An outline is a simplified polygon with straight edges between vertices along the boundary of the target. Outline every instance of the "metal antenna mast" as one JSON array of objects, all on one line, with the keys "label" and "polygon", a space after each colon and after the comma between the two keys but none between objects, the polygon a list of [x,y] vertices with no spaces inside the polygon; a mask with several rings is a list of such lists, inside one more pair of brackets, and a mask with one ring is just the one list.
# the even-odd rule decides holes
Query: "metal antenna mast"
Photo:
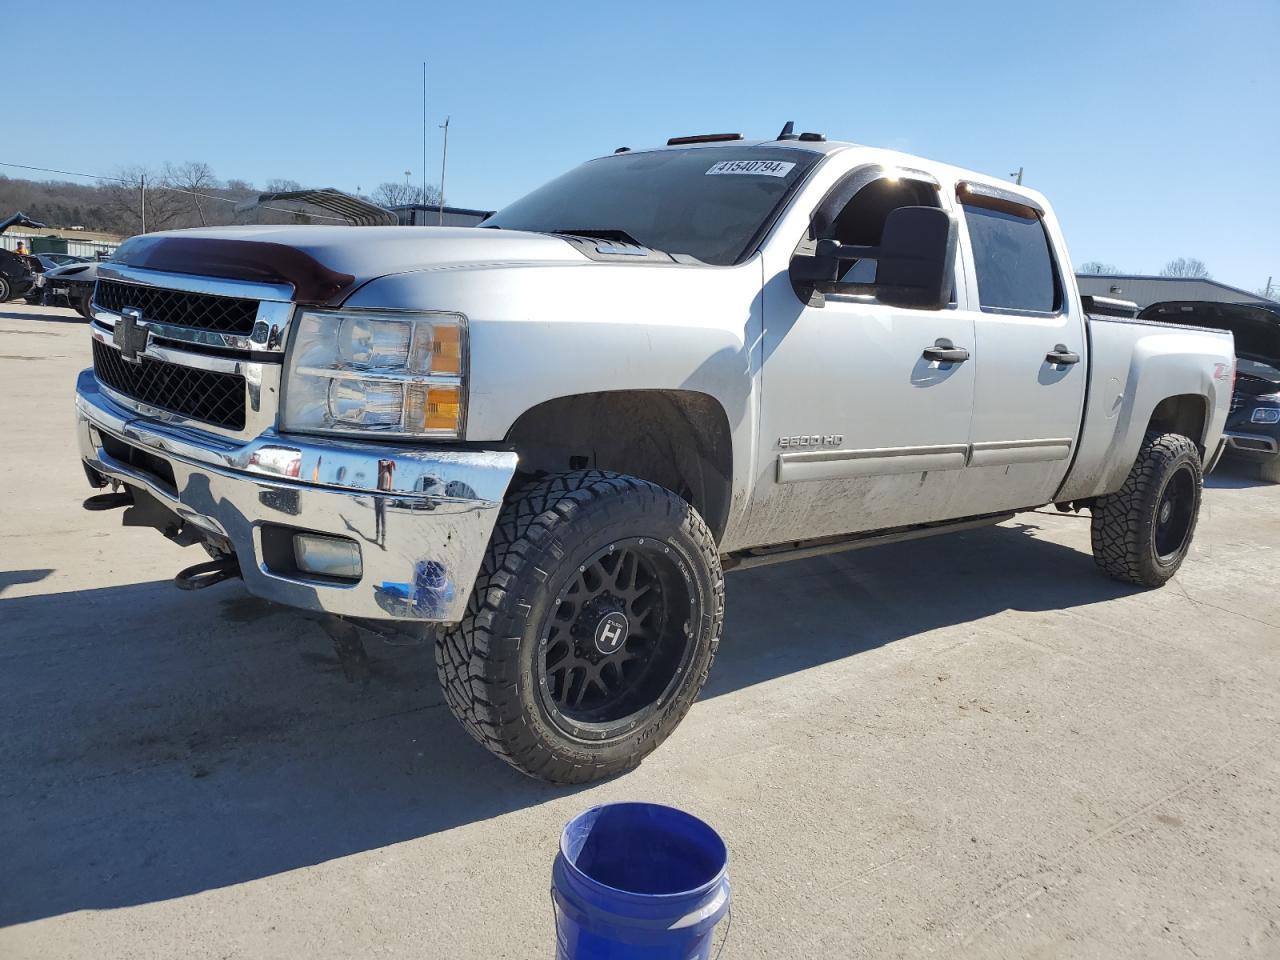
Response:
[{"label": "metal antenna mast", "polygon": [[443,210],[445,202],[445,181],[447,160],[448,131],[449,127],[450,117],[447,116],[443,126],[444,133],[442,159],[442,167],[438,219],[438,224],[443,225]]},{"label": "metal antenna mast", "polygon": [[[423,207],[423,219],[425,224],[425,209],[427,197],[427,68],[427,62],[423,60],[423,121],[422,126],[423,136],[422,186],[421,203]],[[416,216],[409,222],[416,223]]]},{"label": "metal antenna mast", "polygon": [[[422,221],[426,222],[426,60],[422,60]],[[416,215],[409,223],[417,223]]]}]

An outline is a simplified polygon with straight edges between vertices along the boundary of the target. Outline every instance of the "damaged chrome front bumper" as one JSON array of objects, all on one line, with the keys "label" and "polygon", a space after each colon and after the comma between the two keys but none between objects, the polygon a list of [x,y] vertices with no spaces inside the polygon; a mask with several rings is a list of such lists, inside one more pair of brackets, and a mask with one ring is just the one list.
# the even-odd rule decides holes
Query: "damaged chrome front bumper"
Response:
[{"label": "damaged chrome front bumper", "polygon": [[[77,429],[82,460],[93,472],[151,496],[204,540],[235,552],[247,588],[257,596],[296,607],[350,617],[448,623],[461,619],[518,458],[515,452],[433,449],[402,445],[333,441],[268,432],[246,443],[146,419],[114,400],[87,369],[77,380]],[[358,580],[311,576],[296,568],[286,548],[295,532],[349,539],[358,546],[362,568]]]}]

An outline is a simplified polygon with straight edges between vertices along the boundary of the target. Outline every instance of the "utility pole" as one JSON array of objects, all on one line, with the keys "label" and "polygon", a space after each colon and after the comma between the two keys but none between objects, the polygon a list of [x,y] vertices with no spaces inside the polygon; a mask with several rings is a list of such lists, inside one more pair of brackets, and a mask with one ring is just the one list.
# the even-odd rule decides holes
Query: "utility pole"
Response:
[{"label": "utility pole", "polygon": [[443,210],[445,203],[445,181],[447,161],[448,127],[449,128],[450,117],[448,115],[443,125],[444,135],[443,143],[441,180],[438,221],[439,225],[443,225]]},{"label": "utility pole", "polygon": [[140,176],[140,207],[141,233],[145,234],[147,232],[146,223],[146,211],[145,207],[146,197],[146,177],[144,171]]},{"label": "utility pole", "polygon": [[1268,276],[1268,278],[1264,292],[1264,299],[1271,299],[1271,293],[1273,276]]},{"label": "utility pole", "polygon": [[1022,186],[1024,169],[1021,165],[1015,173],[1010,173],[1009,176],[1015,179],[1015,183]]},{"label": "utility pole", "polygon": [[[426,60],[422,60],[422,223],[426,224]],[[417,224],[416,214],[409,223]]]},{"label": "utility pole", "polygon": [[[423,135],[422,182],[421,202],[423,210],[423,220],[425,225],[426,219],[427,179],[427,62],[423,61],[423,112],[422,131]],[[410,222],[416,224],[416,211],[414,216]]]}]

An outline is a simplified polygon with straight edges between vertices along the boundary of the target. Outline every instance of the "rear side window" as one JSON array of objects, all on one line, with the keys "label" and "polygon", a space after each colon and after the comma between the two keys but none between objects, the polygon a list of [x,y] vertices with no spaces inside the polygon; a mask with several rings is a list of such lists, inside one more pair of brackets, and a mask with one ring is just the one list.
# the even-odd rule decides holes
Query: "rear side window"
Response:
[{"label": "rear side window", "polygon": [[1061,307],[1061,289],[1047,236],[1040,218],[966,203],[964,209],[975,260],[981,309],[1052,313]]}]

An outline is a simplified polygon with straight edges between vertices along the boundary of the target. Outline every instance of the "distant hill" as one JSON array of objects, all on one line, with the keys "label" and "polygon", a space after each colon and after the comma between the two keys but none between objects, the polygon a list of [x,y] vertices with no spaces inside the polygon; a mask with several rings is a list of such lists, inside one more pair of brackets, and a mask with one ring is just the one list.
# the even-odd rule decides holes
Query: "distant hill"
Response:
[{"label": "distant hill", "polygon": [[[65,181],[38,181],[0,176],[0,219],[18,210],[52,228],[81,227],[129,237],[141,231],[140,192],[136,186],[125,183],[88,184]],[[244,181],[213,182],[194,191],[184,191],[148,174],[147,201],[147,231],[240,223],[279,223],[310,222],[306,215],[263,209],[237,215],[234,210],[236,203],[252,199],[266,190],[298,189],[298,184],[286,181],[274,181],[262,192]]]}]

